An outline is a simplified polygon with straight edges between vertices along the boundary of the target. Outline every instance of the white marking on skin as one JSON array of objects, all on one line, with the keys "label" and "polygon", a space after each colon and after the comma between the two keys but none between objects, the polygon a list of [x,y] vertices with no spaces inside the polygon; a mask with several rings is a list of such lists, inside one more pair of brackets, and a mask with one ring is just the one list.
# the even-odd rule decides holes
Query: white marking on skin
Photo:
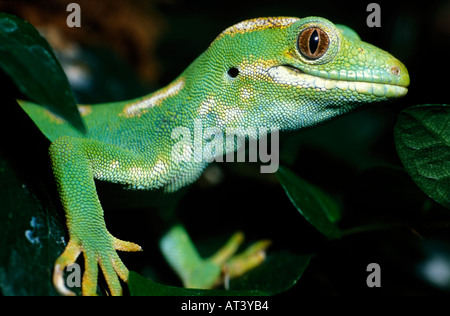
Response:
[{"label": "white marking on skin", "polygon": [[241,99],[246,100],[251,99],[253,96],[253,89],[249,88],[242,87],[240,92],[241,94]]},{"label": "white marking on skin", "polygon": [[379,83],[338,80],[329,79],[311,76],[306,74],[294,73],[290,70],[284,67],[273,67],[268,70],[269,75],[276,83],[305,88],[317,88],[321,91],[324,91],[334,89],[355,91],[360,94],[373,95],[377,97],[384,97],[389,98],[402,96],[406,94],[408,89],[400,86]]},{"label": "white marking on skin", "polygon": [[133,179],[137,180],[143,178],[144,172],[143,168],[141,167],[133,167],[129,169],[129,174],[132,175]]},{"label": "white marking on skin", "polygon": [[204,101],[201,104],[201,105],[198,110],[198,113],[200,117],[206,116],[216,105],[216,101],[214,98],[210,97],[211,98],[208,98]]},{"label": "white marking on skin", "polygon": [[119,161],[115,160],[117,161],[112,161],[109,167],[111,169],[115,169],[119,167]]},{"label": "white marking on skin", "polygon": [[259,60],[255,62],[251,62],[245,61],[242,63],[241,68],[242,75],[249,76],[253,76],[266,75],[267,71],[267,69],[271,67],[274,63],[274,61],[268,60]]},{"label": "white marking on skin", "polygon": [[151,176],[159,175],[163,174],[167,172],[167,168],[164,162],[160,160],[160,161],[157,162],[153,169],[151,173]]},{"label": "white marking on skin", "polygon": [[216,124],[220,127],[225,127],[230,124],[234,121],[239,120],[239,118],[245,115],[246,111],[239,108],[222,106],[217,111],[218,115]]},{"label": "white marking on skin", "polygon": [[238,108],[227,108],[225,111],[225,118],[224,116],[225,125],[242,116],[247,112],[243,110]]},{"label": "white marking on skin", "polygon": [[201,118],[205,118],[206,115],[214,111],[216,119],[217,119],[216,124],[218,126],[225,126],[234,120],[245,114],[245,111],[241,109],[233,107],[230,107],[221,103],[211,97],[202,102],[202,103],[198,110],[198,113]]},{"label": "white marking on skin", "polygon": [[184,86],[185,83],[184,78],[181,78],[164,88],[158,91],[153,94],[148,98],[133,104],[129,105],[124,108],[123,112],[126,117],[131,117],[138,116],[144,113],[149,109],[159,104],[168,97],[173,96],[179,93]]},{"label": "white marking on skin", "polygon": [[160,176],[167,172],[167,167],[165,163],[161,160],[160,160],[150,169],[149,169],[141,167],[134,167],[130,168],[128,173],[131,175],[133,182],[140,183],[141,181],[142,180],[153,179],[158,176]]}]

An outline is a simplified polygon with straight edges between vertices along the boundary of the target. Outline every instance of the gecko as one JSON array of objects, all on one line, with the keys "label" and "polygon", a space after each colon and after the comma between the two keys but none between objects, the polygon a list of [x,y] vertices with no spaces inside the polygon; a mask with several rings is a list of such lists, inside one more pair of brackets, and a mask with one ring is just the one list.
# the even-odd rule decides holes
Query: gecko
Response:
[{"label": "gecko", "polygon": [[[179,140],[173,137],[173,130],[182,127],[191,130],[213,128],[223,131],[232,128],[264,127],[270,130],[291,131],[313,126],[341,116],[365,105],[400,98],[407,94],[410,79],[406,67],[397,59],[387,52],[361,40],[355,30],[320,17],[271,17],[251,19],[235,24],[219,34],[205,51],[196,59],[169,85],[142,97],[125,101],[92,105],[79,105],[78,108],[88,132],[82,133],[61,118],[42,107],[29,101],[19,101],[20,105],[50,141],[49,155],[68,230],[69,239],[64,251],[56,260],[53,272],[53,282],[56,289],[65,296],[74,294],[64,285],[64,270],[82,254],[84,258],[82,285],[82,295],[96,295],[99,270],[104,274],[111,295],[123,294],[120,279],[127,282],[129,272],[116,251],[142,251],[141,247],[135,243],[116,239],[107,229],[101,204],[96,190],[95,181],[104,181],[121,184],[131,189],[159,191],[169,194],[189,185],[199,178],[209,161],[192,159],[193,151],[189,140],[179,150],[183,159],[174,159],[173,150]],[[194,288],[211,288],[218,283],[225,268],[230,277],[236,277],[259,265],[265,259],[262,254],[269,244],[261,240],[240,254],[235,252],[244,237],[238,232],[211,258],[201,257],[183,225],[178,224],[170,228],[161,239],[160,248],[166,260],[180,278],[184,286]],[[236,146],[226,147],[225,152],[236,151]],[[199,146],[205,147],[208,140],[203,139]]]}]

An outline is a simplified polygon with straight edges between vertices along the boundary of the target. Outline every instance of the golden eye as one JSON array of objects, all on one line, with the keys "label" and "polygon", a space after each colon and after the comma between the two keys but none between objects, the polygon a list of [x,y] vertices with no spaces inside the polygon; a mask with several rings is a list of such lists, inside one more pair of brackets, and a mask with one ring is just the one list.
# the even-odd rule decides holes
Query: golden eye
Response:
[{"label": "golden eye", "polygon": [[328,49],[330,41],[328,35],[322,30],[315,27],[311,27],[306,29],[301,32],[298,38],[298,48],[301,54],[308,59],[315,60],[321,57],[325,54]]}]

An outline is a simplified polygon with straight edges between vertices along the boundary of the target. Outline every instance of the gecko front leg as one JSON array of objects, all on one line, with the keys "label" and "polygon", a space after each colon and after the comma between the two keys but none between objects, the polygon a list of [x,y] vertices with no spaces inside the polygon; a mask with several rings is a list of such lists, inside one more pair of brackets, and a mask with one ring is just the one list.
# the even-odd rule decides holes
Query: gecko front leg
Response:
[{"label": "gecko front leg", "polygon": [[75,262],[78,256],[83,253],[85,264],[85,270],[82,281],[82,295],[95,295],[97,287],[98,266],[100,266],[112,295],[122,295],[122,290],[118,276],[127,283],[128,277],[128,270],[122,262],[116,251],[142,251],[141,247],[136,244],[120,240],[112,236],[107,229],[104,219],[103,212],[95,187],[94,177],[100,177],[117,182],[130,182],[131,179],[124,178],[123,169],[129,170],[142,162],[139,156],[118,147],[109,145],[93,140],[66,136],[55,140],[50,147],[50,154],[54,173],[63,207],[65,211],[69,235],[69,242],[63,254],[56,260],[53,278],[54,285],[62,294],[67,295],[74,294],[64,286],[63,272],[67,266]]}]

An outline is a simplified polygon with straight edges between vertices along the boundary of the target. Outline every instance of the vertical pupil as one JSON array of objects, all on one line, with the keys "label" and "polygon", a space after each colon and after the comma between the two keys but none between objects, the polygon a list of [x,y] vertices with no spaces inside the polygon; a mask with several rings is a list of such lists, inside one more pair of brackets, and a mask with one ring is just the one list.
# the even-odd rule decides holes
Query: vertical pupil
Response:
[{"label": "vertical pupil", "polygon": [[309,47],[311,54],[315,54],[316,51],[319,45],[319,35],[317,31],[318,30],[314,30],[311,35],[309,41]]}]

